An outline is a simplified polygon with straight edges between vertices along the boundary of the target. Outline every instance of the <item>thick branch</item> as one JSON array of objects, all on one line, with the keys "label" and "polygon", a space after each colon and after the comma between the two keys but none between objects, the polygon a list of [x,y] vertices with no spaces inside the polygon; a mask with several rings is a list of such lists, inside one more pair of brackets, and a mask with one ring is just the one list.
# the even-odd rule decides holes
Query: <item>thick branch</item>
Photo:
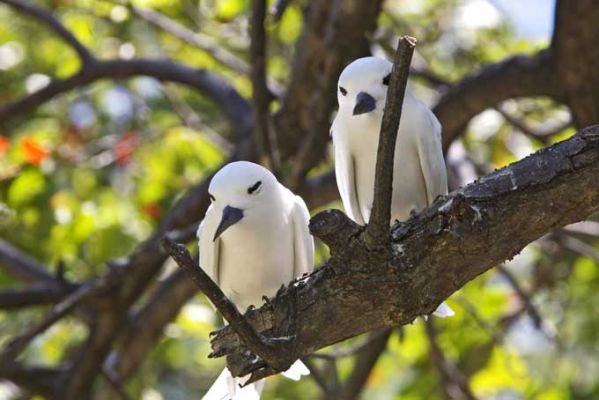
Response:
[{"label": "thick branch", "polygon": [[366,243],[370,248],[381,247],[388,242],[389,224],[391,217],[391,207],[393,176],[393,168],[388,167],[394,165],[395,146],[400,122],[403,101],[409,73],[409,68],[416,43],[415,39],[408,36],[399,38],[398,45],[393,64],[382,121],[378,147],[375,174],[374,200],[370,219],[366,231]]},{"label": "thick branch", "polygon": [[8,5],[25,14],[32,16],[45,24],[64,40],[66,43],[72,47],[79,57],[83,65],[85,65],[94,60],[94,58],[86,47],[68,30],[64,26],[54,15],[42,8],[23,0],[0,0],[0,2]]},{"label": "thick branch", "polygon": [[[433,205],[404,223],[395,225],[392,230],[392,259],[374,257],[359,242],[360,229],[339,211],[327,211],[314,217],[311,223],[312,232],[331,246],[332,255],[327,265],[281,291],[266,306],[245,314],[256,330],[274,335],[294,335],[293,358],[299,358],[326,346],[367,331],[411,322],[417,315],[430,314],[447,297],[478,275],[516,254],[527,244],[554,229],[584,219],[599,209],[599,126],[592,126],[572,137],[491,174],[464,188],[436,201]],[[228,366],[234,375],[264,369],[264,362],[247,353],[247,349],[230,328],[226,327],[217,333],[212,340],[213,353],[227,355]]]}]

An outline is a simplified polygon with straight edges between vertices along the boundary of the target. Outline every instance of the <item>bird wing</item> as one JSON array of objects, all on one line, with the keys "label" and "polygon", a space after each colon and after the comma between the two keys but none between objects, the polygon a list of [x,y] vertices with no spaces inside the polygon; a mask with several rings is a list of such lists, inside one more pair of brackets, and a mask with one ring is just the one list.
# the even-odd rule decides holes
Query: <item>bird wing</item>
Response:
[{"label": "bird wing", "polygon": [[310,217],[308,209],[301,197],[294,195],[294,203],[291,212],[291,217],[293,228],[294,252],[294,265],[293,274],[294,278],[309,272],[313,269],[313,265],[314,243],[308,227]]},{"label": "bird wing", "polygon": [[355,171],[355,162],[349,150],[349,146],[343,143],[343,138],[340,132],[336,132],[338,128],[335,123],[339,117],[338,115],[332,125],[332,132],[335,154],[335,173],[338,188],[346,214],[358,224],[364,225],[365,223],[360,210],[357,193]]},{"label": "bird wing", "polygon": [[220,238],[214,241],[213,238],[219,223],[219,215],[211,204],[207,211],[204,219],[200,225],[197,232],[197,236],[199,240],[199,246],[200,266],[211,278],[216,284],[219,284],[219,277],[220,271],[219,264]]},{"label": "bird wing", "polygon": [[441,125],[433,113],[422,103],[419,108],[418,117],[418,121],[417,149],[419,157],[421,170],[425,182],[427,198],[427,205],[431,204],[437,196],[447,194],[448,189],[446,168],[442,149],[441,130]]}]

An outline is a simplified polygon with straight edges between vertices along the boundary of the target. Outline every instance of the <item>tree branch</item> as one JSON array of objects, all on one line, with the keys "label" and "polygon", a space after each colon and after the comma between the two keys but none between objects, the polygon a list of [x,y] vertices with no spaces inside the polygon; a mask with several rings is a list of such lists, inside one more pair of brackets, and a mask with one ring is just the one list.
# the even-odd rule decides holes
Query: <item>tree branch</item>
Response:
[{"label": "tree branch", "polygon": [[380,356],[386,348],[387,344],[392,332],[391,328],[385,328],[383,330],[371,333],[366,346],[359,354],[356,360],[351,374],[345,383],[340,389],[338,395],[334,397],[341,400],[352,400],[357,399],[360,393],[364,387],[371,372]]},{"label": "tree branch", "polygon": [[382,0],[365,1],[357,0],[316,0],[309,3],[304,32],[296,48],[296,56],[292,67],[290,83],[280,109],[275,115],[274,121],[279,140],[281,155],[283,159],[294,157],[293,168],[286,181],[287,187],[296,191],[300,188],[308,171],[324,157],[329,138],[330,118],[336,104],[336,88],[338,78],[344,66],[354,59],[367,54],[369,46],[368,36],[376,27],[376,20],[381,8]]},{"label": "tree branch", "polygon": [[552,65],[555,71],[555,81],[553,85],[560,88],[570,109],[575,126],[579,128],[596,123],[599,119],[599,74],[597,67],[599,60],[599,50],[597,50],[597,40],[599,40],[599,26],[596,21],[599,16],[599,8],[595,0],[582,0],[578,1],[558,0],[556,3],[554,20],[555,26],[551,44],[551,48],[553,55]]},{"label": "tree branch", "polygon": [[[135,6],[128,1],[126,5],[133,14],[152,25],[172,35],[186,43],[192,46],[205,51],[221,64],[243,74],[249,74],[250,69],[246,61],[227,51],[212,38],[206,35],[198,34],[166,16],[152,9]],[[119,0],[114,2],[122,4]]]},{"label": "tree branch", "polygon": [[88,284],[82,286],[54,307],[42,320],[35,324],[24,333],[11,339],[4,347],[0,355],[0,363],[12,361],[21,353],[34,338],[42,333],[59,320],[65,316],[84,301],[111,287],[119,281],[120,276],[117,274],[107,274],[107,275]]},{"label": "tree branch", "polygon": [[68,30],[64,26],[56,17],[46,10],[24,0],[0,0],[0,3],[3,3],[23,13],[31,16],[37,19],[46,25],[72,47],[79,57],[84,67],[95,60],[93,56],[85,46]]},{"label": "tree branch", "polygon": [[[452,293],[480,274],[516,254],[527,244],[554,229],[583,219],[599,209],[599,125],[585,129],[570,139],[542,150],[520,161],[493,173],[437,201],[431,206],[404,223],[394,225],[391,236],[392,259],[375,257],[360,242],[361,228],[340,212],[332,209],[319,214],[311,220],[311,231],[331,247],[331,258],[325,266],[280,291],[266,306],[245,315],[256,331],[275,336],[293,335],[295,346],[290,350],[294,359],[310,354],[323,347],[371,330],[409,323],[419,315],[429,314]],[[230,327],[225,327],[212,338],[213,354],[227,355],[227,366],[236,377],[252,371],[262,371],[264,376],[274,373],[265,368],[264,362],[251,353]]]},{"label": "tree branch", "polygon": [[499,265],[495,268],[497,268],[500,274],[508,281],[510,285],[522,302],[525,310],[527,311],[534,324],[537,329],[542,329],[542,325],[543,321],[541,315],[537,309],[532,302],[531,298],[527,292],[523,289],[514,275],[510,271],[506,269],[504,265]]},{"label": "tree branch", "polygon": [[251,20],[249,25],[250,45],[250,53],[251,71],[250,76],[252,84],[252,93],[254,117],[254,128],[259,150],[260,161],[276,174],[278,173],[280,165],[278,150],[274,133],[271,128],[271,124],[269,108],[271,96],[267,86],[266,59],[267,38],[265,28],[266,9],[267,7],[266,0],[252,0],[252,7]]},{"label": "tree branch", "polygon": [[[235,305],[230,301],[218,286],[191,257],[186,248],[173,242],[165,236],[160,242],[165,250],[187,274],[189,278],[193,281],[215,306],[248,347],[262,358],[275,373],[286,370],[295,360],[290,358],[284,350],[290,342],[287,338],[282,340],[270,339],[259,335],[239,311]],[[214,352],[208,357],[218,357],[220,353]],[[247,384],[257,380],[253,374]]]},{"label": "tree branch", "polygon": [[469,121],[476,115],[486,109],[495,106],[504,100],[517,97],[549,96],[559,101],[563,98],[561,90],[555,84],[554,72],[551,66],[551,52],[546,49],[532,56],[518,55],[500,62],[486,66],[477,72],[462,79],[459,83],[452,86],[446,91],[433,109],[443,128],[443,147],[446,152],[450,145],[465,129]]},{"label": "tree branch", "polygon": [[224,80],[218,76],[206,70],[196,69],[165,59],[136,59],[132,60],[112,60],[95,62],[71,77],[64,79],[54,79],[45,87],[20,99],[0,105],[0,124],[18,115],[25,114],[57,96],[72,90],[106,78],[117,79],[129,78],[136,76],[149,76],[164,81],[176,82],[197,89],[217,104],[221,109],[234,128],[236,137],[244,135],[238,131],[247,126],[251,126],[251,109],[248,103]]},{"label": "tree branch", "polygon": [[41,264],[6,241],[1,239],[0,239],[0,265],[8,274],[25,282],[35,282],[56,283],[55,277],[48,271],[46,267]]},{"label": "tree branch", "polygon": [[388,243],[389,229],[391,218],[391,205],[393,185],[393,173],[394,157],[396,140],[399,127],[404,96],[408,78],[411,60],[416,43],[415,39],[408,36],[404,36],[399,39],[396,53],[394,59],[380,131],[376,162],[374,194],[374,200],[370,217],[366,230],[365,239],[367,245],[371,248],[382,247]]},{"label": "tree branch", "polygon": [[55,369],[40,367],[27,367],[15,362],[0,363],[0,380],[4,379],[9,380],[33,393],[42,395],[50,400],[54,397],[57,382],[62,379],[67,371],[66,369]]},{"label": "tree branch", "polygon": [[60,285],[56,283],[35,283],[25,287],[0,290],[0,309],[13,309],[41,305],[56,303],[72,292],[77,289],[78,285]]}]

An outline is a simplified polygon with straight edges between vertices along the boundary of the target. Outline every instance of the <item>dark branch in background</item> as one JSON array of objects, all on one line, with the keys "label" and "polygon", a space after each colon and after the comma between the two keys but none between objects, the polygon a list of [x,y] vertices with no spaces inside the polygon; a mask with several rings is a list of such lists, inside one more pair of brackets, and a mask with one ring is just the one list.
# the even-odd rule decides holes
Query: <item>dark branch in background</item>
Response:
[{"label": "dark branch in background", "polygon": [[446,152],[451,143],[465,130],[468,123],[474,116],[488,108],[494,107],[502,101],[510,98],[540,96],[547,95],[559,101],[562,97],[562,93],[554,82],[554,73],[551,67],[551,53],[547,49],[532,56],[519,55],[497,63],[486,66],[472,75],[464,78],[458,83],[451,86],[442,96],[433,110],[443,126],[443,147]]},{"label": "dark branch in background", "polygon": [[505,278],[516,293],[523,304],[525,309],[528,313],[537,329],[542,329],[543,320],[539,312],[532,302],[530,295],[526,293],[517,280],[510,271],[506,269],[504,265],[499,265],[496,267],[499,272],[501,276]]},{"label": "dark branch in background", "polygon": [[118,60],[96,61],[90,64],[76,74],[66,79],[54,79],[44,88],[14,101],[0,105],[0,124],[18,115],[24,114],[59,95],[105,78],[119,79],[137,76],[149,76],[159,80],[180,83],[198,90],[220,106],[227,119],[231,121],[236,137],[240,135],[238,131],[241,127],[249,125],[251,118],[251,112],[246,101],[223,79],[209,71],[196,69],[168,60],[136,59],[132,60]]},{"label": "dark branch in background", "polygon": [[551,85],[560,87],[571,112],[575,126],[579,128],[599,122],[599,72],[597,66],[599,62],[599,52],[597,48],[599,37],[599,25],[597,21],[599,17],[599,8],[596,0],[584,0],[578,1],[558,0],[556,4],[554,22],[555,26],[551,44],[553,56],[552,65],[555,72],[555,80]]},{"label": "dark branch in background", "polygon": [[8,274],[24,282],[34,282],[57,283],[55,277],[41,264],[26,254],[22,252],[4,240],[0,239],[0,268],[4,269]]},{"label": "dark branch in background", "polygon": [[266,9],[267,7],[266,0],[252,0],[252,4],[251,19],[249,27],[250,43],[250,53],[251,71],[250,75],[252,84],[252,95],[254,115],[254,129],[259,152],[259,158],[262,164],[266,166],[277,175],[280,167],[280,157],[276,141],[276,137],[272,129],[269,107],[271,98],[267,85],[267,75],[266,66],[267,54],[266,50],[267,46],[267,40],[265,28]]},{"label": "dark branch in background", "polygon": [[571,120],[548,127],[536,128],[529,126],[527,122],[522,118],[513,115],[502,106],[494,107],[508,123],[528,137],[532,139],[537,140],[547,146],[550,142],[551,136],[561,132],[572,124]]},{"label": "dark branch in background", "polygon": [[82,286],[68,297],[59,303],[39,322],[35,324],[24,333],[11,339],[4,347],[0,355],[0,364],[13,361],[29,344],[34,338],[42,333],[59,320],[66,316],[76,307],[89,298],[96,295],[102,291],[108,290],[119,281],[120,276],[116,274],[109,274],[88,284]]},{"label": "dark branch in background", "polygon": [[467,379],[457,368],[453,363],[447,360],[442,350],[437,341],[437,332],[434,323],[434,319],[430,318],[424,322],[429,345],[430,360],[438,373],[442,387],[443,397],[449,400],[477,400],[472,392]]},{"label": "dark branch in background", "polygon": [[395,147],[400,121],[402,108],[409,72],[409,68],[416,43],[416,39],[405,36],[399,39],[396,53],[394,58],[381,127],[377,152],[374,193],[374,200],[370,217],[366,230],[365,241],[370,248],[382,247],[388,243],[389,229],[391,218],[391,207],[393,179],[393,168]]},{"label": "dark branch in background", "polygon": [[76,290],[78,286],[73,284],[69,285],[60,285],[56,283],[35,283],[25,287],[13,288],[0,290],[0,309],[8,309],[19,308],[56,303],[69,294]]},{"label": "dark branch in background", "polygon": [[24,0],[0,0],[0,2],[8,5],[23,13],[31,16],[45,24],[68,44],[72,47],[79,57],[84,66],[94,60],[94,58],[86,47],[82,45],[80,41],[68,30],[64,26],[56,17],[46,10]]},{"label": "dark branch in background", "polygon": [[340,400],[351,400],[356,399],[363,388],[366,385],[367,379],[381,354],[385,351],[392,329],[384,329],[381,331],[371,333],[366,346],[357,356],[354,367],[351,374],[343,386],[339,390],[336,396],[331,397]]},{"label": "dark branch in background", "polygon": [[51,399],[55,398],[55,386],[56,382],[61,376],[67,372],[67,368],[58,369],[39,367],[29,367],[13,362],[7,363],[0,363],[0,380],[4,379],[8,380],[33,393],[42,395],[46,398]]},{"label": "dark branch in background", "polygon": [[381,8],[382,0],[363,1],[359,0],[316,0],[310,2],[304,20],[304,31],[297,45],[288,90],[282,102],[281,108],[275,115],[275,123],[282,159],[293,158],[293,168],[286,181],[286,186],[295,191],[299,190],[308,171],[324,158],[329,138],[330,118],[336,104],[336,89],[338,77],[344,67],[354,59],[369,54],[369,37],[376,27],[376,20]]},{"label": "dark branch in background", "polygon": [[[527,244],[554,229],[584,219],[599,209],[599,125],[584,129],[573,137],[486,176],[462,189],[436,201],[433,205],[404,223],[395,225],[392,230],[392,259],[374,257],[360,242],[361,228],[339,211],[331,210],[316,215],[311,222],[311,231],[331,247],[331,257],[326,265],[280,291],[266,306],[247,313],[246,317],[258,332],[267,332],[271,336],[294,336],[293,357],[298,358],[329,345],[370,330],[409,323],[419,315],[430,314],[442,301],[475,277],[516,254]],[[236,377],[258,370],[268,375],[264,362],[249,352],[231,328],[225,327],[212,338],[212,346],[214,354],[227,355],[227,366]]]}]

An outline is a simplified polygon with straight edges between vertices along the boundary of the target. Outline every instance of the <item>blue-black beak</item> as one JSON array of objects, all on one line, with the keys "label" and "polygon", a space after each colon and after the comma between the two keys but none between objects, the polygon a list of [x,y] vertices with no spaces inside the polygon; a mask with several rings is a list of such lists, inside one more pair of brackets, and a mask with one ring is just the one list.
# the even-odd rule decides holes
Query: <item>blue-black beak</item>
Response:
[{"label": "blue-black beak", "polygon": [[226,230],[230,227],[238,222],[244,217],[243,210],[234,207],[226,206],[223,210],[222,217],[219,225],[215,233],[213,240],[214,241]]},{"label": "blue-black beak", "polygon": [[353,110],[353,115],[358,115],[366,113],[373,111],[376,107],[376,100],[372,96],[365,92],[359,92],[356,98],[356,104]]}]

